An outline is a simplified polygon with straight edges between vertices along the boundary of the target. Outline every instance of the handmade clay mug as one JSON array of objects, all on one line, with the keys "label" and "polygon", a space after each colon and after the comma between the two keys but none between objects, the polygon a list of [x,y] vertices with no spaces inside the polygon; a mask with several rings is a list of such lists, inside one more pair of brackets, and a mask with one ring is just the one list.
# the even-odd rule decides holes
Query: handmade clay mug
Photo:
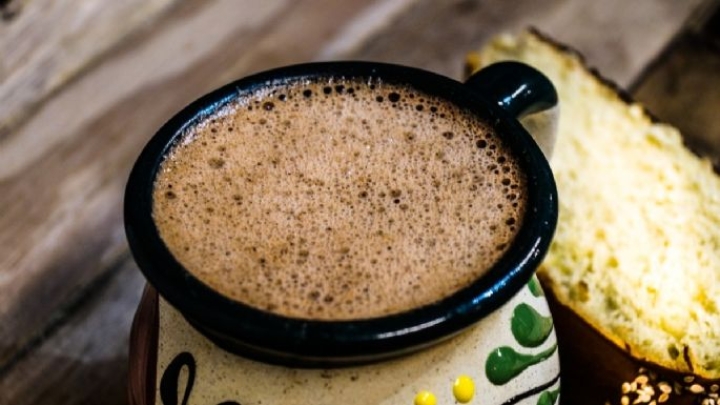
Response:
[{"label": "handmade clay mug", "polygon": [[[534,272],[547,251],[557,220],[557,194],[546,156],[553,147],[551,123],[540,124],[534,141],[517,118],[555,109],[557,98],[552,84],[537,70],[512,61],[489,66],[462,83],[420,69],[369,62],[335,62],[298,65],[260,73],[227,85],[197,100],[168,121],[147,144],[131,172],[125,195],[126,232],[133,255],[150,284],[160,295],[156,362],[149,398],[162,404],[193,403],[287,404],[321,403],[404,404],[467,403],[488,404],[555,403],[559,394],[559,368],[552,319]],[[140,342],[134,341],[130,361],[137,355]]]}]

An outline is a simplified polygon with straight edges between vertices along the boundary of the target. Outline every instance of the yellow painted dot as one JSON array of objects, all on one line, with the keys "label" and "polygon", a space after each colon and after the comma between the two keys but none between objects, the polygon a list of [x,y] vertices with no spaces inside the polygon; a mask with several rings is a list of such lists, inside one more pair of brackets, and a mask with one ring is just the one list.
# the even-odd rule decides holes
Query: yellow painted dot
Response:
[{"label": "yellow painted dot", "polygon": [[417,393],[414,400],[414,405],[437,405],[437,400],[434,394],[429,391],[424,390]]},{"label": "yellow painted dot", "polygon": [[467,403],[472,400],[475,392],[475,388],[473,380],[469,376],[465,375],[460,375],[455,381],[453,385],[453,394],[456,400],[460,403]]}]

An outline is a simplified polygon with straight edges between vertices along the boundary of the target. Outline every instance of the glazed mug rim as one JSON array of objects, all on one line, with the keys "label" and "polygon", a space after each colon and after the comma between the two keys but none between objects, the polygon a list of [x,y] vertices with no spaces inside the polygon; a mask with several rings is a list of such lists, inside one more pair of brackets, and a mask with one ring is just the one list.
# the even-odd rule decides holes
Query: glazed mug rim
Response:
[{"label": "glazed mug rim", "polygon": [[[550,167],[540,149],[516,118],[487,96],[458,81],[421,69],[392,64],[360,61],[338,61],[309,63],[282,67],[251,75],[216,89],[188,105],[163,125],[148,142],[133,167],[126,186],[124,205],[125,229],[131,252],[149,283],[199,331],[222,348],[258,360],[292,366],[323,367],[371,362],[418,350],[458,333],[500,307],[528,283],[548,249],[557,221],[557,191]],[[152,218],[152,193],[156,173],[166,155],[187,130],[227,105],[258,89],[296,80],[311,81],[362,78],[403,85],[437,97],[472,113],[490,125],[514,151],[527,177],[527,210],[516,237],[500,260],[472,284],[435,303],[398,313],[370,319],[328,321],[292,318],[264,311],[223,296],[196,278],[177,261],[163,242]]]}]

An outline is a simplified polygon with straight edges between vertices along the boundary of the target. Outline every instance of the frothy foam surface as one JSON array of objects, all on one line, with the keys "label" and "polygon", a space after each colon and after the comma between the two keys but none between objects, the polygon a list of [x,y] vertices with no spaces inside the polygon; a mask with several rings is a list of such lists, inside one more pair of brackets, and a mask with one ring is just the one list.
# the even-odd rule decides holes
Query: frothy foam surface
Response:
[{"label": "frothy foam surface", "polygon": [[189,131],[162,164],[155,183],[153,215],[163,240],[180,263],[203,282],[232,299],[282,315],[311,319],[363,319],[395,313],[432,303],[472,283],[497,261],[513,238],[525,212],[524,190],[527,182],[512,155],[481,120],[441,100],[407,88],[381,83],[340,80],[330,83],[295,83],[264,90],[233,104]]}]

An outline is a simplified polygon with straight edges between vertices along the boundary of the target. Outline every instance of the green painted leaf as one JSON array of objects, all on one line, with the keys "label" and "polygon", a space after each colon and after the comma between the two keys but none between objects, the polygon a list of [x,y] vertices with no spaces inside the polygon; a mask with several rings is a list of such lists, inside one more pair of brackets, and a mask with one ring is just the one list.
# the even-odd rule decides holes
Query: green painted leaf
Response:
[{"label": "green painted leaf", "polygon": [[497,348],[491,352],[486,361],[486,376],[490,382],[496,385],[502,385],[508,382],[530,366],[537,364],[549,358],[556,351],[557,345],[553,345],[552,347],[535,355],[519,353],[510,347],[504,346]]},{"label": "green painted leaf", "polygon": [[540,396],[538,399],[537,405],[553,405],[556,403],[557,399],[559,396],[559,388],[553,391],[544,391]]},{"label": "green painted leaf", "polygon": [[528,283],[528,287],[531,292],[535,297],[539,297],[544,296],[544,293],[540,284],[536,276],[533,276]]},{"label": "green painted leaf", "polygon": [[540,314],[532,307],[524,302],[515,307],[511,321],[511,330],[517,342],[524,347],[536,347],[542,344],[550,335],[553,329],[553,322],[551,317],[547,317]]}]

